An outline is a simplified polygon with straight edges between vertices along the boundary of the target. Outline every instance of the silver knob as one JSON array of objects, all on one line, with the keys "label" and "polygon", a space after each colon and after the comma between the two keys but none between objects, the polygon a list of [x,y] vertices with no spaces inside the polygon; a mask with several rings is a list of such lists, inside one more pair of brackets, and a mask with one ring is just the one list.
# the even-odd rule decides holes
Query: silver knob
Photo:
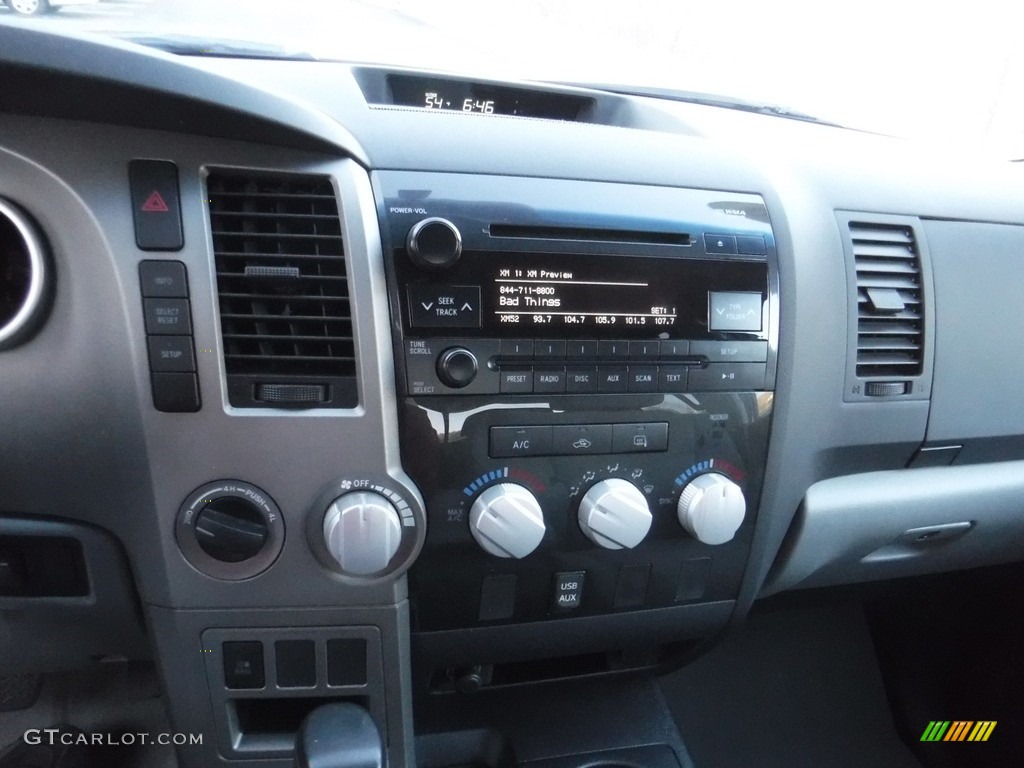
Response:
[{"label": "silver knob", "polygon": [[488,553],[498,557],[521,559],[533,552],[539,545],[546,531],[541,507],[532,493],[522,486],[510,483],[501,483],[488,488],[477,497],[470,510],[470,530],[477,543]]},{"label": "silver knob", "polygon": [[590,488],[581,501],[578,513],[579,523],[585,535],[592,541],[602,547],[609,549],[633,548],[645,538],[652,524],[652,518],[646,498],[638,488],[626,480],[611,478],[599,482]]},{"label": "silver knob", "polygon": [[371,492],[352,492],[337,498],[329,507],[324,518],[323,533],[328,551],[337,562],[344,573],[359,576],[374,574],[386,568],[398,550],[401,542],[402,530],[400,517],[394,506],[384,496]]},{"label": "silver knob", "polygon": [[730,479],[719,473],[708,473],[697,476],[686,486],[678,502],[677,511],[679,522],[690,534],[705,544],[716,545],[730,541],[744,520],[746,505],[742,490]]}]

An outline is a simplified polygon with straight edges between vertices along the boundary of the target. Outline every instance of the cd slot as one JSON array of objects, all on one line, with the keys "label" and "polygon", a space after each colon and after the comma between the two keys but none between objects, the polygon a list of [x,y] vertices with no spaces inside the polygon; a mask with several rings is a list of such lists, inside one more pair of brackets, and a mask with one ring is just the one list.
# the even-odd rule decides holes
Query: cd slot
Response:
[{"label": "cd slot", "polygon": [[490,224],[489,231],[491,238],[509,238],[555,240],[582,242],[608,242],[638,244],[690,246],[693,241],[689,233],[640,231],[613,229],[509,224],[496,224]]}]

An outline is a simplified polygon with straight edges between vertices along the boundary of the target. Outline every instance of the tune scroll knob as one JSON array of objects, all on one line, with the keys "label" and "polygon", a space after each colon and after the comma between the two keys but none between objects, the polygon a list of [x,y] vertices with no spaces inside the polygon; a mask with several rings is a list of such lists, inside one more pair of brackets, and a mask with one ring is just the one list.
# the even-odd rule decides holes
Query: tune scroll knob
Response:
[{"label": "tune scroll knob", "polygon": [[581,501],[578,512],[578,520],[583,533],[593,542],[607,549],[630,549],[641,543],[649,531],[652,523],[652,517],[646,498],[636,486],[624,479],[612,478],[598,482],[588,490]]},{"label": "tune scroll knob", "polygon": [[677,507],[677,513],[680,524],[692,535],[704,544],[717,545],[730,541],[744,520],[746,508],[745,498],[739,486],[723,474],[713,472],[700,475],[690,481],[681,494]]},{"label": "tune scroll knob", "polygon": [[441,381],[448,386],[454,388],[462,388],[468,386],[475,378],[479,369],[477,359],[471,351],[463,347],[454,347],[443,351],[436,362],[436,371]]},{"label": "tune scroll knob", "polygon": [[450,268],[459,260],[462,252],[462,239],[458,228],[450,221],[436,216],[418,221],[409,231],[406,242],[408,255],[415,265],[423,269],[438,270]]},{"label": "tune scroll knob", "polygon": [[486,552],[497,557],[521,559],[532,553],[540,545],[546,530],[542,510],[535,496],[524,487],[511,483],[500,483],[488,488],[479,495],[471,507],[469,519],[471,532],[475,540]]},{"label": "tune scroll knob", "polygon": [[356,576],[366,576],[386,569],[401,545],[402,529],[400,516],[393,504],[380,494],[369,491],[359,491],[346,494],[336,499],[329,507],[324,517],[323,534],[328,551],[344,573]]}]

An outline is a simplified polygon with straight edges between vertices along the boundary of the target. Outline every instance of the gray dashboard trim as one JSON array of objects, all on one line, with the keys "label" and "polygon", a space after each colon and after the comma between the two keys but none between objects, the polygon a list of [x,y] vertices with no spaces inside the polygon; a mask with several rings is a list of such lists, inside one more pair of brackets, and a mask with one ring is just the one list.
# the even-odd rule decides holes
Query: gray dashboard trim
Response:
[{"label": "gray dashboard trim", "polygon": [[815,484],[808,491],[764,595],[789,589],[901,577],[1017,560],[1024,549],[1024,461],[980,465],[878,472],[828,479]]},{"label": "gray dashboard trim", "polygon": [[[77,119],[232,138],[320,151],[342,151],[366,164],[366,152],[348,130],[316,108],[286,96],[230,79],[193,65],[188,59],[108,38],[27,26],[0,18],[0,83],[0,110],[69,119]],[[104,99],[89,97],[95,87],[107,91]],[[110,91],[121,91],[121,98],[112,97]]]}]

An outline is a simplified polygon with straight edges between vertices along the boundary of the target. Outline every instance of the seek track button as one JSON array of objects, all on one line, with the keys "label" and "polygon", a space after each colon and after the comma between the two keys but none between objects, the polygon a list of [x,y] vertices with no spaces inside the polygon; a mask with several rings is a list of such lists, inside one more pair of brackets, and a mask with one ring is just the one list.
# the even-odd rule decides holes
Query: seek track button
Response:
[{"label": "seek track button", "polygon": [[415,327],[434,328],[476,328],[480,326],[480,286],[435,286],[414,284],[408,287],[408,300],[411,325]]}]

